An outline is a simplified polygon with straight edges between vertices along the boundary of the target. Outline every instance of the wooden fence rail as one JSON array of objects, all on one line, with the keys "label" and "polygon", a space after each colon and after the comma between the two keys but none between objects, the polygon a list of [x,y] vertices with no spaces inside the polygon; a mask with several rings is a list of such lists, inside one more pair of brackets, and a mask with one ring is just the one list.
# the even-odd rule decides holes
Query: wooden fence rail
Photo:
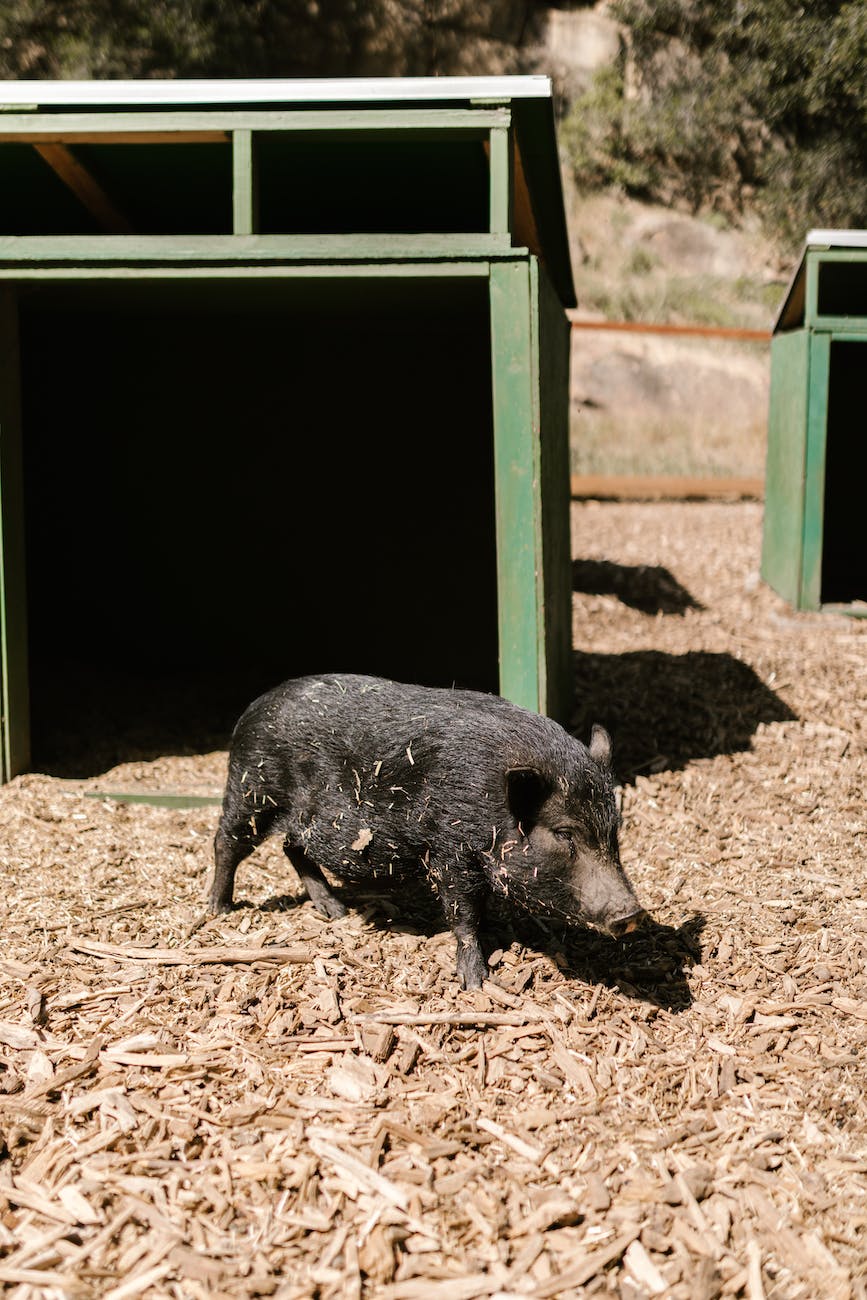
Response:
[{"label": "wooden fence rail", "polygon": [[[645,500],[762,500],[764,495],[764,480],[756,477],[718,477],[623,475],[573,475],[570,481],[572,499]],[[568,315],[573,330],[722,339],[769,344],[772,336],[771,330],[684,324],[662,324],[632,321],[588,320],[571,311]]]},{"label": "wooden fence rail", "polygon": [[578,317],[574,311],[568,314],[572,329],[598,332],[611,331],[628,333],[723,339],[769,343],[773,334],[769,330],[714,326],[694,324],[662,324],[633,321],[590,320]]}]

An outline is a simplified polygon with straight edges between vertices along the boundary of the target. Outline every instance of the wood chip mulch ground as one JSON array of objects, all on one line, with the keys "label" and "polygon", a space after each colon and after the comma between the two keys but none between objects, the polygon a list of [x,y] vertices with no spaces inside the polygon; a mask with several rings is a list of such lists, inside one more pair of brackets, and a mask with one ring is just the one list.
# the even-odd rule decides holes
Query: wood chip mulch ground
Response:
[{"label": "wood chip mulch ground", "polygon": [[533,920],[494,918],[490,980],[482,994],[461,993],[453,979],[454,945],[424,897],[384,900],[354,893],[349,916],[329,923],[303,901],[276,841],[240,870],[236,913],[206,920],[201,909],[217,809],[148,807],[86,797],[86,789],[174,789],[219,794],[226,755],[166,757],[79,782],[30,773],[0,791],[0,862],[5,900],[0,976],[0,1282],[10,1297],[248,1297],[470,1300],[474,1297],[799,1297],[829,1300],[867,1296],[867,906],[864,820],[867,622],[793,613],[758,581],[761,510],[757,504],[586,504],[573,507],[577,733],[599,720],[613,731],[623,783],[623,859],[657,924],[632,942],[546,930]]}]

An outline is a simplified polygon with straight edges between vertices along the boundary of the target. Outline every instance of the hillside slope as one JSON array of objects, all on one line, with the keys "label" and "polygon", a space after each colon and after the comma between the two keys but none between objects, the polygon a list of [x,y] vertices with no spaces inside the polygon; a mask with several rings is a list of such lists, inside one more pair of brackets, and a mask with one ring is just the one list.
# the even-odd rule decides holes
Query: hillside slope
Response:
[{"label": "hillside slope", "polygon": [[[572,465],[574,473],[742,475],[759,476],[763,472],[769,372],[769,349],[766,343],[590,331],[572,330]],[[566,176],[567,204],[580,318],[769,329],[789,270],[779,262],[775,249],[755,228],[736,230],[713,221],[610,194],[580,195]]]}]

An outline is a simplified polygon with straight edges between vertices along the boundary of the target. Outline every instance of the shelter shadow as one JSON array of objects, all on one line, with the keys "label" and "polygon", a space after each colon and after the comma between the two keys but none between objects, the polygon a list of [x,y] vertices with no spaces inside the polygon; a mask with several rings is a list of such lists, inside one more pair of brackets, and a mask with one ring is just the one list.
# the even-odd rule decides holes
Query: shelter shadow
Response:
[{"label": "shelter shadow", "polygon": [[677,655],[649,649],[621,654],[575,653],[575,708],[569,730],[586,739],[594,722],[604,725],[613,738],[616,768],[620,780],[631,781],[639,773],[680,769],[694,759],[747,750],[759,724],[795,720],[796,715],[762,680],[749,665],[729,654],[698,651]]},{"label": "shelter shadow", "polygon": [[52,776],[80,778],[100,775],[122,763],[151,761],[169,755],[195,755],[225,749],[237,718],[250,700],[275,683],[262,671],[240,669],[231,675],[204,672],[157,675],[119,669],[109,672],[99,666],[76,662],[67,672],[40,672],[32,699],[33,768]]},{"label": "shelter shadow", "polygon": [[626,605],[648,614],[683,615],[687,609],[700,610],[704,608],[678,580],[663,566],[640,565],[636,566],[624,565],[604,560],[577,559],[572,562],[572,586],[574,591],[599,595],[615,595]]}]

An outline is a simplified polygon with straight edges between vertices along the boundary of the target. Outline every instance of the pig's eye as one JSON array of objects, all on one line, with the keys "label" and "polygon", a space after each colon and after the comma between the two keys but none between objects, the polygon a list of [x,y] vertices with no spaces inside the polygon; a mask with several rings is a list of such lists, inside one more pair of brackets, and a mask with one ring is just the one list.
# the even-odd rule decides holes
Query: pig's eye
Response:
[{"label": "pig's eye", "polygon": [[568,844],[570,852],[570,856],[575,857],[575,844],[573,835],[570,829],[560,828],[553,831],[556,838]]}]

